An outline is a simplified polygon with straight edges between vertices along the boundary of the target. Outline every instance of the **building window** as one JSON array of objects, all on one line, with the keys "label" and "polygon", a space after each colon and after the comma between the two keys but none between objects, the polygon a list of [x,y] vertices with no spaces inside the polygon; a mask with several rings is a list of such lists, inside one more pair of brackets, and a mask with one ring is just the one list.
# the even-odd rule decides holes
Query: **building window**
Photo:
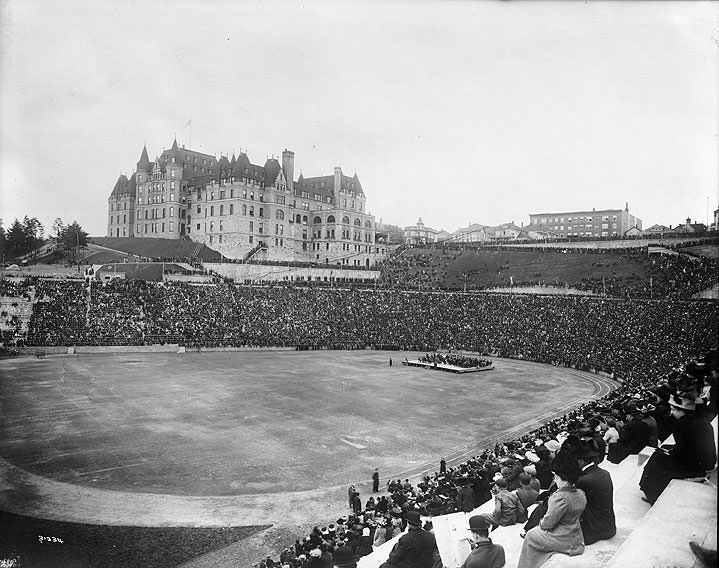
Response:
[{"label": "building window", "polygon": [[229,214],[232,215],[233,215],[234,211],[234,204],[230,204],[229,207]]},{"label": "building window", "polygon": [[243,204],[242,207],[242,215],[245,216],[247,215],[247,206]]}]

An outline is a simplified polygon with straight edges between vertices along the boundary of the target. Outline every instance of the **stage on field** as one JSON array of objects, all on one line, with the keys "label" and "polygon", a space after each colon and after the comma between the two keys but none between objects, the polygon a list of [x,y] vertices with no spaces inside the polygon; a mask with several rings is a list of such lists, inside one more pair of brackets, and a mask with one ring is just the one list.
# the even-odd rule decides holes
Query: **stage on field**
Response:
[{"label": "stage on field", "polygon": [[442,363],[433,363],[423,362],[417,359],[413,360],[403,360],[401,364],[411,367],[417,367],[434,370],[437,370],[454,373],[472,373],[493,370],[494,368],[494,364],[486,366],[463,367]]}]

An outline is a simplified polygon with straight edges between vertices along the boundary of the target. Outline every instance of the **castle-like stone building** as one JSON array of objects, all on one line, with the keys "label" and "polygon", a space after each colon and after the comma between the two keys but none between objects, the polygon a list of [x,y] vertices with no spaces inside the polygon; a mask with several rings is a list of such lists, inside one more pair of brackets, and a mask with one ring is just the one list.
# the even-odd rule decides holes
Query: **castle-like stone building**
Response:
[{"label": "castle-like stone building", "polygon": [[342,266],[369,267],[386,254],[386,244],[375,244],[375,218],[366,211],[366,197],[357,175],[345,176],[340,167],[335,167],[333,175],[294,179],[294,153],[286,149],[282,154],[282,164],[275,158],[268,159],[263,166],[252,164],[246,153],[220,158],[179,147],[176,141],[151,163],[145,146],[132,176],[119,176],[108,202],[108,237],[188,238],[213,248],[229,258],[242,259],[309,262]]}]

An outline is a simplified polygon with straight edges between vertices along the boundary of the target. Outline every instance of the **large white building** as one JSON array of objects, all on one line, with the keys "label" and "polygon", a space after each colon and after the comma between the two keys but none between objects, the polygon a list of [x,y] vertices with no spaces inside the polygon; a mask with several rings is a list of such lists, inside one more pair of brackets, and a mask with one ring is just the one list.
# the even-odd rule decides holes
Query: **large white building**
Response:
[{"label": "large white building", "polygon": [[348,177],[336,166],[332,175],[294,179],[294,153],[286,149],[282,154],[282,162],[270,157],[262,167],[251,163],[246,153],[231,158],[208,155],[181,147],[175,142],[151,163],[145,146],[132,177],[120,176],[109,198],[108,217],[108,236],[123,237],[189,238],[217,250],[228,258],[279,261],[294,261],[367,268],[386,254],[386,244],[375,244],[375,218],[366,211],[366,196],[357,175]]}]

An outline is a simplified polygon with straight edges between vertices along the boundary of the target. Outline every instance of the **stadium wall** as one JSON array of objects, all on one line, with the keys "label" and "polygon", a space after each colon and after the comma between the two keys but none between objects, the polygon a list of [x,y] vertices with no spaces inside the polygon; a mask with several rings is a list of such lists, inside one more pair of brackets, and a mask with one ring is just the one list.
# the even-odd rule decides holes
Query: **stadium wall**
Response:
[{"label": "stadium wall", "polygon": [[212,263],[203,263],[204,267],[224,277],[229,278],[239,283],[245,283],[267,281],[291,281],[295,280],[306,281],[336,281],[340,279],[363,280],[379,280],[380,270],[357,270],[337,268],[321,268],[277,266],[250,264]]}]

